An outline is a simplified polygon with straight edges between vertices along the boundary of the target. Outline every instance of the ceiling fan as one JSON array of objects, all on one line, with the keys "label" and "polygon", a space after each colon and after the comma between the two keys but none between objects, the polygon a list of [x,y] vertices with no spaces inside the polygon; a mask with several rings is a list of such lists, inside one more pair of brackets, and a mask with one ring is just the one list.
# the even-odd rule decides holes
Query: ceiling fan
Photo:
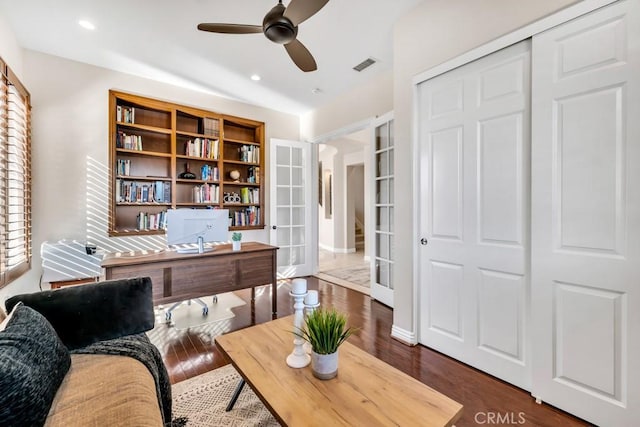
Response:
[{"label": "ceiling fan", "polygon": [[202,31],[231,34],[263,33],[270,40],[276,43],[283,44],[287,52],[293,61],[304,72],[316,71],[317,67],[315,60],[307,48],[296,38],[298,31],[298,25],[318,12],[329,0],[292,0],[286,8],[281,1],[277,4],[264,17],[262,25],[253,25],[218,23],[200,23],[197,28]]}]

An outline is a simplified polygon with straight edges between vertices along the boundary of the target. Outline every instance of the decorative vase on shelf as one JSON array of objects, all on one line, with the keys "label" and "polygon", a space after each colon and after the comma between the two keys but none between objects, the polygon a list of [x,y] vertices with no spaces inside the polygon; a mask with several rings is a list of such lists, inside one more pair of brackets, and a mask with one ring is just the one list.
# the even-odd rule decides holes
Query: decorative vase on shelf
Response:
[{"label": "decorative vase on shelf", "polygon": [[196,179],[196,175],[191,172],[190,171],[189,164],[187,161],[185,164],[185,171],[179,174],[178,177],[178,178],[183,179]]}]

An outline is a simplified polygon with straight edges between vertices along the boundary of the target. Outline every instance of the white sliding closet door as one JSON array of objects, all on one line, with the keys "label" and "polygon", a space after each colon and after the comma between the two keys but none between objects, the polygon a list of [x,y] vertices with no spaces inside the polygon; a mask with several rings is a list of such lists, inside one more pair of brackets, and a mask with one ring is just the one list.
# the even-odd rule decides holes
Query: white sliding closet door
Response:
[{"label": "white sliding closet door", "polygon": [[601,426],[640,426],[640,1],[619,2],[574,20],[534,37],[533,52],[532,244],[533,395]]},{"label": "white sliding closet door", "polygon": [[528,335],[529,280],[530,96],[530,42],[524,41],[422,83],[418,87],[418,120],[420,192],[419,226],[422,243],[419,250],[420,322],[419,342],[525,389],[530,387]]}]

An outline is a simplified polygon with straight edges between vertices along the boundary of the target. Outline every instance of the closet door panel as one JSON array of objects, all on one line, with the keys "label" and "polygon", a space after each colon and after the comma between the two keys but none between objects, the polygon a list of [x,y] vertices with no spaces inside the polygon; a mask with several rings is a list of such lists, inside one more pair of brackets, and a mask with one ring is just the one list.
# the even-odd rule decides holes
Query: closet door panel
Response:
[{"label": "closet door panel", "polygon": [[426,237],[429,243],[420,246],[419,267],[421,323],[419,339],[421,343],[521,387],[528,388],[530,383],[528,349],[529,237],[529,119],[530,69],[528,40],[422,83],[418,91],[418,122],[421,194],[419,220],[421,237]]},{"label": "closet door panel", "polygon": [[640,1],[620,1],[533,37],[532,78],[534,89],[532,100],[532,312],[533,364],[532,395],[601,426],[637,425],[640,412],[640,282],[640,74]]}]

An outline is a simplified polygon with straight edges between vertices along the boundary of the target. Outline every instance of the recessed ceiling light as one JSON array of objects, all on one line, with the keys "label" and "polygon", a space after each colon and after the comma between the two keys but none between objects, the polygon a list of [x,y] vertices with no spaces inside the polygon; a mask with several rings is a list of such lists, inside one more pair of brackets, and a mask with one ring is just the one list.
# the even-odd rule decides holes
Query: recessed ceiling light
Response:
[{"label": "recessed ceiling light", "polygon": [[262,80],[261,79],[261,77],[259,75],[255,74],[254,73],[251,77],[251,80],[256,81]]},{"label": "recessed ceiling light", "polygon": [[322,90],[319,88],[314,88],[310,91],[314,94],[318,94],[322,93]]},{"label": "recessed ceiling light", "polygon": [[79,20],[78,23],[80,26],[88,30],[95,30],[95,25],[89,21],[85,20]]}]

